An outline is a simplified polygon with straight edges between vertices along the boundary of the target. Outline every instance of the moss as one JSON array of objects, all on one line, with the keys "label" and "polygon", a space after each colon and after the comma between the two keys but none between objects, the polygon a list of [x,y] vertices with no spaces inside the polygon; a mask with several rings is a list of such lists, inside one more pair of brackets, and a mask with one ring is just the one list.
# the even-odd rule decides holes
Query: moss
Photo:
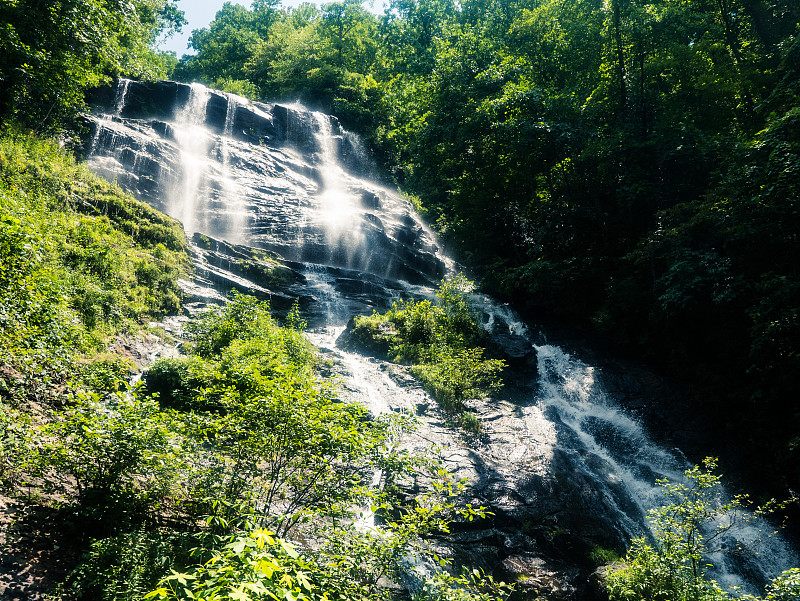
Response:
[{"label": "moss", "polygon": [[255,283],[269,289],[284,289],[297,282],[297,274],[292,270],[276,261],[265,258],[258,260],[237,260],[234,270],[252,280]]}]

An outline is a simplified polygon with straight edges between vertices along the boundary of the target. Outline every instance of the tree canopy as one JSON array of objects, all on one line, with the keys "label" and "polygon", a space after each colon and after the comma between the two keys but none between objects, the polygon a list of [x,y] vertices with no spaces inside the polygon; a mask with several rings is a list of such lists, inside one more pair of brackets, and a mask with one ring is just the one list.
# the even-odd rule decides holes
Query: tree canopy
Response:
[{"label": "tree canopy", "polygon": [[53,131],[83,107],[83,96],[87,88],[108,81],[111,76],[124,75],[136,77],[162,77],[166,75],[166,63],[153,48],[156,38],[162,33],[180,28],[185,22],[182,11],[178,10],[174,0],[4,0],[0,5],[0,113],[6,121],[15,120],[43,131]]}]

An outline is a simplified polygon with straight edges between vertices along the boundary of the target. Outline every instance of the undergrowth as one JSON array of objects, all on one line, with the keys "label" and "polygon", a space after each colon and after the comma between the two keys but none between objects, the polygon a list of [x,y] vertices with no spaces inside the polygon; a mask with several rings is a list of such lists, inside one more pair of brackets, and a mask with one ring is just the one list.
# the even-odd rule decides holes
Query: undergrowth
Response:
[{"label": "undergrowth", "polygon": [[181,292],[176,280],[189,266],[186,241],[180,224],[127,195],[91,173],[53,142],[8,129],[0,134],[0,394],[6,402],[26,400],[43,401],[68,393],[84,376],[94,386],[101,369],[87,366],[117,334],[141,330],[143,321],[160,318],[179,309]]},{"label": "undergrowth", "polygon": [[499,376],[505,365],[504,360],[485,358],[488,335],[480,325],[470,303],[469,294],[473,286],[462,274],[442,283],[436,294],[436,303],[429,300],[411,300],[395,303],[388,312],[355,317],[352,334],[355,345],[385,356],[394,362],[409,364],[411,372],[433,396],[445,411],[452,415],[457,424],[469,432],[476,433],[480,431],[480,420],[466,409],[466,399],[497,393],[503,385]]},{"label": "undergrowth", "polygon": [[[234,295],[225,307],[212,308],[189,328],[184,358],[158,360],[144,375],[142,384],[126,395],[83,397],[26,438],[28,463],[24,466],[60,493],[71,512],[92,528],[87,553],[55,595],[60,600],[95,599],[276,599],[387,599],[386,578],[398,579],[413,555],[431,555],[421,538],[427,533],[447,531],[449,519],[483,519],[485,510],[455,503],[461,485],[433,461],[398,450],[396,436],[414,425],[406,415],[371,418],[362,406],[338,399],[335,388],[315,375],[318,359],[303,333],[297,309],[281,325],[271,315],[268,304],[244,295]],[[442,572],[435,582],[448,584],[465,600],[504,597],[510,588],[490,579],[447,578]],[[431,491],[407,498],[401,483],[421,476],[430,479]],[[358,527],[361,512],[374,512],[381,520],[381,531]]]},{"label": "undergrowth", "polygon": [[[317,356],[305,336],[297,309],[281,325],[271,316],[269,304],[238,294],[188,326],[184,356],[155,362],[137,386],[129,386],[130,363],[108,351],[108,344],[118,333],[135,333],[144,322],[179,308],[177,277],[186,266],[181,226],[117,192],[76,165],[52,144],[19,134],[7,134],[0,146],[1,253],[0,274],[0,479],[3,493],[54,507],[57,523],[52,523],[84,556],[50,596],[53,600],[216,599],[386,599],[386,578],[397,580],[412,556],[431,554],[422,541],[425,534],[446,531],[450,519],[482,519],[485,510],[455,503],[460,484],[433,462],[397,449],[397,435],[413,426],[410,416],[371,417],[362,406],[339,399],[334,385],[317,377]],[[505,595],[509,587],[493,581],[451,580],[441,574],[436,582],[451,582],[461,599],[487,599]],[[360,512],[374,513],[383,525],[381,531],[357,528]],[[432,481],[429,492],[411,495],[402,487],[420,476]]]}]

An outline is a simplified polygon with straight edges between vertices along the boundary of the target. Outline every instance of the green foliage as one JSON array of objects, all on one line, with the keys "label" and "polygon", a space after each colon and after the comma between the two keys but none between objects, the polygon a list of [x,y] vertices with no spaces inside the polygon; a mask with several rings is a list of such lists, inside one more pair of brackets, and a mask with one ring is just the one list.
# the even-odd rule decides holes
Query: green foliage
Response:
[{"label": "green foliage", "polygon": [[0,396],[3,400],[3,430],[0,434],[4,457],[3,475],[14,483],[26,478],[25,469],[49,471],[29,449],[34,432],[44,433],[30,424],[37,421],[27,413],[32,404],[49,419],[48,411],[72,403],[78,389],[112,394],[126,389],[131,364],[102,353],[105,346],[122,331],[136,335],[143,321],[177,310],[180,292],[176,279],[188,266],[185,241],[180,226],[92,175],[50,141],[5,131],[0,142],[0,339]]},{"label": "green foliage", "polygon": [[80,525],[72,538],[79,549],[88,536],[121,535],[161,509],[168,493],[180,497],[175,477],[181,465],[176,455],[171,422],[151,400],[127,396],[132,362],[106,351],[107,345],[122,333],[134,339],[142,331],[142,323],[178,309],[180,290],[176,280],[188,267],[187,248],[181,226],[90,174],[54,143],[6,130],[0,139],[0,350],[0,480],[5,494],[48,495],[63,506],[65,521]]},{"label": "green foliage", "polygon": [[91,390],[103,393],[117,393],[127,388],[128,382],[135,371],[135,367],[131,361],[116,355],[105,355],[101,354],[80,365],[80,374],[79,378],[85,387]]},{"label": "green foliage", "polygon": [[459,423],[465,430],[475,433],[479,431],[479,422],[475,417],[465,413],[464,401],[477,396],[497,393],[503,386],[498,374],[506,367],[502,359],[484,359],[485,348],[478,346],[486,343],[487,334],[480,326],[469,299],[473,284],[461,274],[442,283],[436,294],[437,304],[427,300],[396,303],[387,313],[368,316],[356,316],[352,335],[361,347],[384,354],[396,362],[411,363],[411,371],[446,411],[455,414]]},{"label": "green foliage", "polygon": [[[611,601],[722,601],[735,598],[706,577],[708,567],[708,554],[722,549],[717,545],[720,537],[739,521],[748,518],[742,512],[745,499],[739,496],[723,503],[719,498],[720,476],[714,473],[717,460],[707,457],[702,467],[696,466],[686,471],[684,482],[674,483],[664,480],[658,482],[664,488],[665,505],[650,511],[649,519],[653,529],[654,543],[644,538],[635,538],[620,568],[607,573],[606,585]],[[797,594],[797,570],[790,570],[768,585],[766,599],[782,599],[784,594]],[[747,600],[756,601],[754,597],[747,595]]]},{"label": "green foliage", "polygon": [[[418,497],[413,510],[394,504],[386,494],[375,491],[373,510],[387,517],[380,531],[347,522],[330,524],[315,522],[313,526],[316,545],[300,551],[292,544],[248,520],[230,536],[203,536],[199,547],[192,552],[202,562],[180,572],[174,571],[160,582],[160,586],[144,597],[162,599],[193,599],[202,594],[221,599],[305,599],[350,600],[389,599],[389,594],[381,582],[388,576],[396,580],[410,570],[410,558],[430,558],[445,567],[447,560],[432,555],[418,537],[433,531],[447,531],[447,519],[455,513],[469,520],[486,517],[483,509],[459,508],[453,500],[459,489],[446,472],[440,470],[432,493]],[[514,588],[476,570],[458,577],[449,576],[444,570],[426,578],[424,590],[433,598],[469,601],[487,601],[504,598]]]},{"label": "green foliage", "polygon": [[316,360],[311,346],[303,337],[301,332],[302,324],[298,315],[299,309],[295,308],[289,315],[289,328],[280,328],[271,316],[268,303],[261,302],[253,297],[239,294],[235,294],[224,309],[213,308],[200,320],[191,322],[186,328],[190,341],[189,352],[200,357],[208,359],[219,357],[235,340],[237,350],[252,340],[254,349],[258,348],[257,342],[265,343],[261,352],[266,353],[262,358],[267,363],[274,353],[276,360],[284,360],[293,368],[306,374]]},{"label": "green foliage", "polygon": [[29,434],[29,454],[23,467],[27,472],[45,479],[47,487],[73,500],[87,527],[97,528],[101,531],[123,529],[138,522],[143,515],[156,509],[171,490],[174,481],[181,469],[181,463],[178,459],[179,449],[170,434],[170,420],[158,411],[158,404],[151,399],[135,399],[123,394],[104,401],[91,397],[78,397],[69,407],[57,413],[52,422],[44,424]]},{"label": "green foliage", "polygon": [[471,571],[464,568],[459,576],[454,576],[447,573],[440,573],[427,580],[421,590],[415,593],[413,597],[414,601],[428,600],[433,601],[489,601],[505,599],[514,591],[513,585],[508,585],[503,582],[496,582],[491,576],[476,568]]},{"label": "green foliage", "polygon": [[[365,408],[338,400],[330,387],[318,381],[313,372],[316,361],[304,336],[297,306],[288,316],[286,326],[279,326],[270,315],[268,304],[236,294],[225,307],[213,309],[189,327],[191,357],[158,361],[144,376],[145,386],[128,410],[123,404],[108,405],[92,417],[81,411],[77,418],[65,411],[65,432],[56,438],[71,441],[68,455],[78,464],[76,469],[67,458],[61,462],[92,489],[107,483],[112,464],[117,467],[110,486],[144,501],[151,512],[158,499],[155,490],[165,490],[191,514],[208,510],[207,528],[195,536],[194,560],[185,559],[182,566],[162,562],[161,581],[146,598],[180,599],[206,595],[218,598],[278,598],[384,599],[383,576],[397,577],[412,552],[426,553],[419,536],[447,529],[448,519],[481,519],[485,511],[455,504],[459,486],[447,472],[433,466],[432,493],[416,497],[411,504],[398,501],[396,484],[419,472],[428,463],[396,450],[394,436],[411,426],[400,415],[368,419]],[[381,532],[355,526],[356,508],[370,506],[382,518]],[[100,581],[106,572],[86,568],[73,578],[88,585]],[[309,536],[317,542],[301,554],[277,534],[302,540]],[[160,412],[155,402],[144,394],[157,391],[163,405],[180,407],[181,413]],[[130,561],[150,569],[152,552],[136,552]],[[82,454],[104,456],[103,461],[76,461]],[[163,467],[156,481],[149,474],[157,464]],[[85,445],[104,445],[114,442],[100,453]],[[383,486],[371,487],[377,469]],[[40,463],[54,466],[52,453]],[[99,423],[108,436],[97,436]],[[164,456],[162,443],[174,454]],[[138,422],[136,432],[125,428]]]},{"label": "green foliage", "polygon": [[244,68],[261,36],[267,32],[276,12],[267,4],[263,4],[260,9],[252,11],[241,5],[226,2],[216,14],[215,18],[208,28],[193,30],[190,43],[196,54],[184,57],[176,72],[179,77],[184,74],[199,75],[200,79],[208,83],[225,80],[238,81],[245,80]]},{"label": "green foliage", "polygon": [[620,557],[618,553],[611,549],[607,549],[599,546],[595,546],[590,553],[590,558],[595,565],[599,567],[619,561]]},{"label": "green foliage", "polygon": [[106,601],[138,601],[158,584],[159,579],[170,570],[188,562],[189,548],[195,539],[185,533],[164,531],[149,531],[143,527],[133,531],[95,541],[84,555],[81,562],[53,592],[49,593],[48,598],[57,601],[89,600]]},{"label": "green foliage", "polygon": [[282,540],[274,538],[273,533],[264,529],[255,529],[249,532],[232,536],[220,550],[214,551],[210,560],[188,573],[175,572],[161,581],[160,586],[146,595],[143,599],[191,599],[211,597],[215,599],[235,601],[265,599],[329,599],[318,583],[314,570],[299,554],[292,545]]},{"label": "green foliage", "polygon": [[[149,390],[152,382],[162,385],[161,398],[188,397],[190,406],[215,410],[199,418],[196,435],[198,444],[213,444],[216,450],[205,459],[199,483],[203,490],[195,495],[199,498],[219,498],[234,502],[240,499],[260,507],[274,527],[286,533],[309,511],[336,510],[340,503],[346,505],[358,494],[370,465],[385,451],[387,425],[382,421],[365,423],[365,409],[355,405],[334,402],[333,392],[312,376],[316,360],[310,346],[297,327],[302,326],[296,311],[289,314],[289,327],[281,327],[270,317],[268,304],[238,294],[223,310],[212,311],[189,328],[194,343],[190,349],[197,355],[191,359],[158,363],[144,377]],[[172,379],[176,384],[172,391],[166,390]]]},{"label": "green foliage", "polygon": [[800,594],[800,569],[796,568],[786,571],[767,585],[766,592],[765,601],[791,601],[798,598]]},{"label": "green foliage", "polygon": [[[278,325],[269,314],[269,305],[237,294],[225,307],[210,310],[190,327],[192,356],[158,361],[145,375],[142,387],[122,390],[126,363],[103,355],[83,367],[81,384],[107,394],[76,393],[35,420],[0,404],[0,477],[6,485],[24,484],[57,498],[89,547],[82,561],[52,595],[57,599],[195,598],[203,595],[223,599],[261,598],[386,599],[385,577],[398,579],[412,556],[431,556],[423,536],[447,530],[449,521],[483,519],[486,510],[456,503],[462,486],[436,463],[398,450],[396,436],[413,426],[407,416],[388,415],[372,420],[363,407],[337,399],[333,388],[315,378],[316,356],[302,333],[298,306],[288,314],[286,327]],[[486,577],[452,578],[440,573],[431,585],[442,598],[486,600],[511,589]],[[430,482],[430,492],[405,499],[398,484],[420,476]],[[360,514],[368,507],[382,524],[380,530],[359,525]],[[288,539],[316,541],[301,554]],[[172,533],[152,526],[168,516]],[[460,304],[453,299],[444,302],[456,313]],[[205,527],[198,523],[199,514],[208,514]]]},{"label": "green foliage", "polygon": [[179,224],[131,198],[90,173],[51,142],[8,131],[0,140],[0,250],[4,263],[0,273],[0,333],[12,361],[19,361],[21,348],[54,354],[71,349],[91,350],[102,346],[113,334],[126,329],[136,329],[144,317],[159,317],[177,310],[181,292],[176,280],[188,265],[187,246]]},{"label": "green foliage", "polygon": [[490,395],[499,391],[503,386],[497,374],[505,367],[502,360],[483,358],[484,349],[474,348],[454,352],[450,349],[444,350],[438,348],[427,358],[425,363],[412,366],[411,371],[424,385],[445,410],[456,413],[463,411],[463,400],[481,395]]},{"label": "green foliage", "polygon": [[173,408],[179,410],[202,409],[210,409],[206,406],[196,406],[197,392],[210,384],[212,380],[211,371],[212,367],[209,363],[198,357],[159,358],[145,373],[142,378],[144,388],[143,392],[149,395],[155,395],[162,408]]},{"label": "green foliage", "polygon": [[[32,419],[24,413],[0,401],[0,486],[2,490],[10,489],[18,480],[22,476],[18,468],[23,462],[23,458],[26,453],[26,443]],[[3,389],[4,397],[7,391]]]},{"label": "green foliage", "polygon": [[41,131],[57,131],[61,125],[72,120],[85,107],[83,96],[87,88],[106,82],[113,76],[123,74],[140,77],[162,77],[166,75],[163,63],[151,47],[161,32],[180,28],[185,21],[172,0],[56,0],[44,6],[36,0],[9,0],[0,5],[0,114],[6,122],[14,121]]}]

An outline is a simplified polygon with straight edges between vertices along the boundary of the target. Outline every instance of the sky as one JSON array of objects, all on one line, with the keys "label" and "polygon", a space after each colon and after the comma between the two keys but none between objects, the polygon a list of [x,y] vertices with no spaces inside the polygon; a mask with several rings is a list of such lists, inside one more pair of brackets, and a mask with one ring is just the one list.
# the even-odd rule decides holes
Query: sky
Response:
[{"label": "sky", "polygon": [[[170,38],[161,42],[158,47],[162,50],[175,52],[179,59],[182,55],[192,52],[188,49],[188,43],[192,30],[206,28],[214,19],[217,11],[221,9],[226,0],[178,0],[178,8],[184,11],[188,24],[183,26],[182,32],[174,35]],[[293,7],[298,5],[304,0],[283,0],[282,7]],[[233,4],[240,4],[248,8],[252,5],[250,0],[233,0]],[[374,0],[375,7],[382,8],[384,2],[380,0]],[[318,4],[329,0],[310,0]]]},{"label": "sky", "polygon": [[[181,33],[176,34],[159,44],[160,50],[174,51],[179,58],[184,54],[188,53],[188,41],[192,30],[206,27],[213,21],[217,11],[223,6],[225,0],[180,0],[177,4],[179,9],[184,11],[188,24],[183,26]],[[250,0],[236,0],[234,4],[240,4],[250,8]]]}]

